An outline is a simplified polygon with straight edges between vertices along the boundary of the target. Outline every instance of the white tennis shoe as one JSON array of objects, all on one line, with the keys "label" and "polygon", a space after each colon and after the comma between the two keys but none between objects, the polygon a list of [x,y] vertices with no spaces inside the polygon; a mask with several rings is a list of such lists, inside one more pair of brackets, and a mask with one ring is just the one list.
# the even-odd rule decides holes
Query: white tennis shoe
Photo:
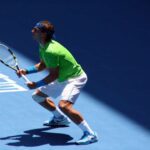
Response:
[{"label": "white tennis shoe", "polygon": [[80,145],[84,145],[96,142],[98,141],[98,137],[95,131],[94,134],[90,134],[89,132],[84,132],[84,133],[80,140],[76,141],[76,144]]},{"label": "white tennis shoe", "polygon": [[69,126],[69,125],[71,122],[69,118],[63,116],[59,118],[56,118],[55,116],[50,120],[48,120],[43,123],[44,126]]}]

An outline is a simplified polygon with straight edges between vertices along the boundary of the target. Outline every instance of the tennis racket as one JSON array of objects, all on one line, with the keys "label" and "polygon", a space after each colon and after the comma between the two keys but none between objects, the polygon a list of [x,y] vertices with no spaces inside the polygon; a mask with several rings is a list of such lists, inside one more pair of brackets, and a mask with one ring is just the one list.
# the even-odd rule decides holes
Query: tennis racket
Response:
[{"label": "tennis racket", "polygon": [[[15,55],[9,47],[1,43],[0,44],[0,62],[6,66],[16,71],[20,69],[19,68],[16,56]],[[29,80],[25,75],[21,74],[22,78],[28,83],[31,82]]]}]

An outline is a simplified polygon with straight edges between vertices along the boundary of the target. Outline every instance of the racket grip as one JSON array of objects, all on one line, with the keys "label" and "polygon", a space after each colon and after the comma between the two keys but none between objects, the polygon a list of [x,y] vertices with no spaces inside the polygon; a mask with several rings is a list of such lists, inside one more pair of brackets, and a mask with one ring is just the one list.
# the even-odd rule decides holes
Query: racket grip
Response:
[{"label": "racket grip", "polygon": [[21,76],[27,83],[32,82],[23,74],[21,74]]}]

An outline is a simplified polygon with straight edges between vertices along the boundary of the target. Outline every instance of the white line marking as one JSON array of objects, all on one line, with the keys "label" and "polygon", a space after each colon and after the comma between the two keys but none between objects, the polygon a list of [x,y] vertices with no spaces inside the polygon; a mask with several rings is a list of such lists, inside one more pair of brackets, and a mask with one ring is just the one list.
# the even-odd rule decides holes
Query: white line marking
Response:
[{"label": "white line marking", "polygon": [[9,77],[5,75],[0,73],[0,93],[9,92],[25,91],[26,91],[28,90],[24,88],[19,85],[14,81],[9,78]]}]

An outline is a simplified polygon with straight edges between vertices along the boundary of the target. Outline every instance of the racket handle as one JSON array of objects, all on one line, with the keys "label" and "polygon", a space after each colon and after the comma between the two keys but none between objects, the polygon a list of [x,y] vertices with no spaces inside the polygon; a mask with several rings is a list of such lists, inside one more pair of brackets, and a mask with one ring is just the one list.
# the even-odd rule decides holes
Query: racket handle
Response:
[{"label": "racket handle", "polygon": [[25,75],[21,74],[21,76],[27,83],[31,82]]}]

